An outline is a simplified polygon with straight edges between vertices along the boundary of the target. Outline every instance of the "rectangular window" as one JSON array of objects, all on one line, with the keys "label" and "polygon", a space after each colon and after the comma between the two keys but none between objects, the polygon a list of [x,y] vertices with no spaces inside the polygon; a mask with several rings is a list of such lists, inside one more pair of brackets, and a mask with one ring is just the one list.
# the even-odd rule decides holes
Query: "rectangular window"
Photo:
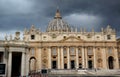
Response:
[{"label": "rectangular window", "polygon": [[34,40],[35,39],[35,35],[31,35],[31,40]]},{"label": "rectangular window", "polygon": [[88,55],[93,55],[93,53],[92,48],[88,48]]},{"label": "rectangular window", "polygon": [[31,55],[34,55],[35,53],[35,49],[33,48],[31,48]]},{"label": "rectangular window", "polygon": [[81,55],[82,55],[81,50],[82,49],[78,48],[78,54]]},{"label": "rectangular window", "polygon": [[58,48],[54,47],[52,49],[52,55],[56,56],[57,54],[57,49]]},{"label": "rectangular window", "polygon": [[65,57],[67,54],[67,49],[65,48],[63,48],[63,53]]},{"label": "rectangular window", "polygon": [[112,54],[112,48],[108,48],[108,54]]},{"label": "rectangular window", "polygon": [[74,47],[70,47],[70,55],[75,55],[75,48]]},{"label": "rectangular window", "polygon": [[111,38],[111,36],[109,35],[107,35],[107,39],[110,40]]}]

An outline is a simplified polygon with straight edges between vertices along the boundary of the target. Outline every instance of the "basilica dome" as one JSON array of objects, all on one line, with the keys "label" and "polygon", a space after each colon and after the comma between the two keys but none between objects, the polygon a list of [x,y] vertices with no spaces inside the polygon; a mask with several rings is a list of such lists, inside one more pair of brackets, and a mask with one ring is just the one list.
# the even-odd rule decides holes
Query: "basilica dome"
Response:
[{"label": "basilica dome", "polygon": [[49,22],[48,26],[46,31],[49,32],[70,32],[71,31],[69,25],[68,26],[67,22],[63,21],[61,16],[59,10],[57,9],[55,16],[53,20]]}]

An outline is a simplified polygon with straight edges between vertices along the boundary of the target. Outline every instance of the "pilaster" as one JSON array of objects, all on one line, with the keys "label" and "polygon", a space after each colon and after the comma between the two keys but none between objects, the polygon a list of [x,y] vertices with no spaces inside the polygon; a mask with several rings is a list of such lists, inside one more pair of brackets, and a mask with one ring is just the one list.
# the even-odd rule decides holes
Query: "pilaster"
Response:
[{"label": "pilaster", "polygon": [[82,68],[85,68],[85,51],[83,46],[82,49]]},{"label": "pilaster", "polygon": [[76,47],[76,68],[79,68],[78,56],[78,47]]},{"label": "pilaster", "polygon": [[69,46],[67,49],[67,68],[70,69],[70,57],[69,50]]}]

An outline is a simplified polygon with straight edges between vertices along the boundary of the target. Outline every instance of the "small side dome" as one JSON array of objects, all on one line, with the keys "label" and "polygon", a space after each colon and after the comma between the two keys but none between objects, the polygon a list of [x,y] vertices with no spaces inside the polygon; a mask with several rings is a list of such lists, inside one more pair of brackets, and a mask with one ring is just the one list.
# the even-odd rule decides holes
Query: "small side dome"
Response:
[{"label": "small side dome", "polygon": [[50,22],[49,23],[46,31],[49,32],[70,32],[71,31],[69,25],[68,26],[67,22],[63,21],[61,16],[59,10],[57,9],[54,19]]}]

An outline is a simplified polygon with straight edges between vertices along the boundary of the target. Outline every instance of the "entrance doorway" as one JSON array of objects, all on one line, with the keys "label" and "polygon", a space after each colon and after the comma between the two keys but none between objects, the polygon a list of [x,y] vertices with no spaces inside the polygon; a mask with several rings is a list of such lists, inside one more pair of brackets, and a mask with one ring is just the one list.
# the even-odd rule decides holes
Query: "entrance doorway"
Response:
[{"label": "entrance doorway", "polygon": [[91,69],[93,68],[93,65],[92,60],[89,60],[88,63],[88,68]]},{"label": "entrance doorway", "polygon": [[57,62],[56,61],[52,61],[52,69],[56,69],[57,67]]},{"label": "entrance doorway", "polygon": [[67,69],[67,63],[64,64],[64,69]]},{"label": "entrance doorway", "polygon": [[75,67],[75,61],[73,60],[71,60],[71,69],[74,69]]},{"label": "entrance doorway", "polygon": [[12,74],[11,72],[12,76],[12,77],[16,77],[21,75],[21,59],[22,53],[20,52],[13,52],[12,55]]},{"label": "entrance doorway", "polygon": [[109,69],[113,69],[114,68],[114,64],[113,63],[114,59],[111,55],[108,59],[108,61]]},{"label": "entrance doorway", "polygon": [[82,67],[82,64],[80,62],[79,64],[79,69],[83,68]]}]

